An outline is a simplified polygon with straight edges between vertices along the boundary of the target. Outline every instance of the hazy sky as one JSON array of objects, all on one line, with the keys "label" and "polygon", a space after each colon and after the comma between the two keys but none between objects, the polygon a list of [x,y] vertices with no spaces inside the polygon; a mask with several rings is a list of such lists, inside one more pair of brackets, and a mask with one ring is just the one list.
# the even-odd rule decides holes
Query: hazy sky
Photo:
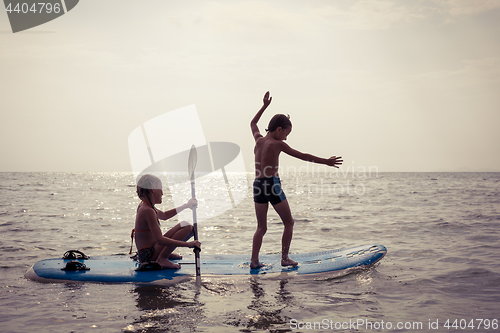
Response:
[{"label": "hazy sky", "polygon": [[[379,171],[500,171],[500,0],[292,1],[167,1],[83,0],[66,15],[30,30],[12,34],[5,10],[0,10],[0,171],[131,171],[128,149],[128,137],[132,130],[151,118],[195,103],[207,141],[232,141],[241,147],[245,163],[250,172],[253,159],[253,142],[249,122],[261,106],[264,93],[270,91],[274,100],[259,124],[262,131],[274,113],[289,113],[294,127],[287,142],[296,149],[324,157],[343,155],[345,167],[377,167]],[[281,157],[281,166],[302,165],[287,157]]]}]

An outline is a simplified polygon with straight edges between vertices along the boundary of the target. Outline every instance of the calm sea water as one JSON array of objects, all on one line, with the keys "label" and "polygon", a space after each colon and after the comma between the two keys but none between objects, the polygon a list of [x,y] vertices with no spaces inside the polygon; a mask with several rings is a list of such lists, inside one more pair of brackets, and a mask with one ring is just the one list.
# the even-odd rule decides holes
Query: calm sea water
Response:
[{"label": "calm sea water", "polygon": [[[26,280],[23,273],[38,260],[61,256],[66,250],[77,248],[92,256],[128,253],[137,200],[131,174],[123,173],[0,173],[0,273],[0,332],[313,332],[378,332],[429,331],[452,332],[500,331],[498,304],[500,300],[500,173],[419,173],[341,174],[334,177],[324,174],[287,174],[281,178],[296,222],[291,254],[373,243],[383,244],[389,249],[386,257],[375,267],[342,277],[325,276],[287,279],[283,280],[249,277],[205,277],[201,287],[190,281],[171,286],[142,286],[131,284],[44,284]],[[249,254],[256,223],[250,194],[239,206],[199,225],[204,253]],[[268,232],[261,253],[278,253],[283,226],[276,214],[270,211]],[[165,229],[178,221],[174,219],[161,223]],[[168,209],[172,203],[167,196],[161,208]],[[190,250],[180,248],[179,253],[190,256]]]}]

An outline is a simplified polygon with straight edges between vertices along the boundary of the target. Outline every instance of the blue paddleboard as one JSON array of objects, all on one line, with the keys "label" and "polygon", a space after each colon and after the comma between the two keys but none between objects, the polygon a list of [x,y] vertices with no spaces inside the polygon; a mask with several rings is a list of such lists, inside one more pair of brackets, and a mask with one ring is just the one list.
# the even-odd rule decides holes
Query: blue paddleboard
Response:
[{"label": "blue paddleboard", "polygon": [[[292,254],[291,258],[299,263],[297,267],[281,267],[281,255],[260,255],[260,260],[266,266],[256,269],[251,269],[249,265],[250,261],[249,255],[201,255],[201,276],[256,275],[301,275],[333,272],[337,273],[348,272],[353,269],[371,266],[383,258],[388,250],[382,245],[365,245],[355,247],[300,254]],[[195,275],[194,254],[179,260],[171,260],[181,265],[180,270],[168,269],[145,271],[135,271],[139,266],[138,262],[125,255],[115,256],[98,256],[85,259],[48,259],[37,262],[25,274],[26,278],[42,282],[89,282],[112,283],[143,283],[147,284],[166,283],[174,283],[189,279]],[[76,265],[84,269],[78,270],[62,270],[67,266]],[[68,265],[68,261],[73,263]]]}]

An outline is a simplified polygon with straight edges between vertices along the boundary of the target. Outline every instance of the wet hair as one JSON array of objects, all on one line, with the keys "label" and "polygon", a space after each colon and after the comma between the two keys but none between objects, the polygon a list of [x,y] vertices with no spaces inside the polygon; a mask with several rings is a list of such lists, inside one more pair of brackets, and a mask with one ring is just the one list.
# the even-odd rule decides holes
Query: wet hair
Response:
[{"label": "wet hair", "polygon": [[141,177],[137,182],[137,193],[138,197],[142,200],[147,200],[154,209],[154,206],[150,198],[150,195],[153,189],[161,189],[161,180],[157,177],[153,175],[149,174],[146,174]]},{"label": "wet hair", "polygon": [[289,115],[280,114],[276,114],[270,121],[268,127],[269,128],[265,130],[268,132],[272,132],[274,131],[279,127],[283,128],[281,129],[286,129],[292,126]]}]

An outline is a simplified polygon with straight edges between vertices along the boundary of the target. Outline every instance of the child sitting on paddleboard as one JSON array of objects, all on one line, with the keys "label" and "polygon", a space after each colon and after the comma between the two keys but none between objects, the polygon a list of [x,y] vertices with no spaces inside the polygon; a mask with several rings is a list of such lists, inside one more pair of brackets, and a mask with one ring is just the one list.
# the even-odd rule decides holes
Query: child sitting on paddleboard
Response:
[{"label": "child sitting on paddleboard", "polygon": [[282,190],[278,173],[279,163],[279,155],[282,151],[291,156],[305,161],[329,165],[338,168],[342,163],[341,157],[334,156],[328,159],[318,157],[300,152],[292,148],[284,142],[293,128],[288,116],[277,114],[271,120],[268,127],[266,136],[261,135],[257,124],[263,113],[272,101],[269,92],[265,93],[262,107],[251,121],[251,130],[256,142],[254,150],[255,158],[255,169],[256,173],[253,185],[255,208],[258,226],[253,238],[253,247],[250,268],[256,268],[264,266],[259,260],[259,253],[262,243],[263,237],[267,230],[267,220],[268,204],[271,203],[283,222],[284,228],[282,239],[282,255],[281,262],[282,266],[294,266],[298,264],[288,256],[293,233],[294,221],[285,195]]},{"label": "child sitting on paddleboard", "polygon": [[193,209],[197,204],[196,198],[191,199],[183,205],[165,212],[158,209],[153,205],[162,203],[162,197],[163,193],[161,180],[155,176],[147,174],[141,177],[137,184],[137,193],[141,201],[137,209],[135,227],[132,232],[132,239],[135,239],[139,263],[155,262],[161,265],[162,268],[180,269],[180,265],[173,263],[169,259],[178,259],[183,258],[173,252],[176,247],[202,247],[199,241],[186,242],[189,238],[193,236],[193,226],[185,221],[180,222],[163,235],[160,228],[159,219],[164,220],[170,219],[178,213],[187,208]]}]

